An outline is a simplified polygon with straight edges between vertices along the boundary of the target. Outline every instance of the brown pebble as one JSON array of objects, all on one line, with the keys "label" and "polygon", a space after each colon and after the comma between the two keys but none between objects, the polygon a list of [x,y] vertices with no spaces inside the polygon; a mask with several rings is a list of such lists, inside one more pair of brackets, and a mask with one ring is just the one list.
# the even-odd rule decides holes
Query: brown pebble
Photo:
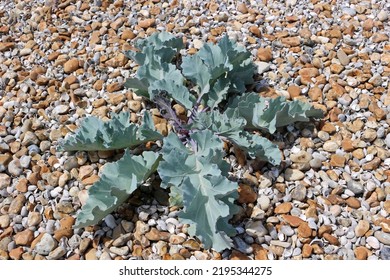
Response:
[{"label": "brown pebble", "polygon": [[367,248],[366,248],[362,246],[358,247],[354,249],[355,256],[357,260],[366,260],[368,256]]},{"label": "brown pebble", "polygon": [[340,243],[338,239],[332,235],[326,232],[323,235],[323,236],[329,243],[333,245],[338,246],[340,245]]},{"label": "brown pebble", "polygon": [[28,229],[24,230],[24,231],[16,233],[15,237],[14,235],[14,240],[16,245],[28,246],[31,245],[31,244],[34,239],[34,232]]},{"label": "brown pebble", "polygon": [[246,255],[236,250],[233,250],[230,256],[230,260],[250,260],[250,258]]},{"label": "brown pebble", "polygon": [[336,154],[332,154],[331,157],[330,162],[331,166],[336,167],[343,167],[345,166],[346,158],[343,156]]},{"label": "brown pebble", "polygon": [[357,198],[353,197],[350,197],[345,200],[345,201],[349,207],[356,209],[360,208],[361,204],[359,200]]},{"label": "brown pebble", "polygon": [[298,236],[302,238],[309,238],[311,236],[312,232],[311,228],[308,226],[307,222],[302,222],[298,227]]},{"label": "brown pebble", "polygon": [[26,200],[25,196],[21,194],[19,194],[13,199],[10,205],[8,212],[10,214],[19,214],[22,208],[23,207]]},{"label": "brown pebble", "polygon": [[18,260],[22,258],[21,257],[24,251],[22,247],[18,247],[14,249],[12,249],[9,253],[9,257],[14,260]]},{"label": "brown pebble", "polygon": [[292,208],[292,204],[289,202],[286,202],[282,203],[275,207],[274,212],[276,214],[285,214],[289,213]]},{"label": "brown pebble", "polygon": [[269,48],[259,48],[257,52],[257,57],[260,61],[264,61],[267,62],[271,61],[273,57],[272,52],[273,51]]},{"label": "brown pebble", "polygon": [[239,203],[251,203],[255,202],[257,198],[257,194],[253,189],[251,186],[244,184],[240,184],[238,190],[239,197],[238,200]]},{"label": "brown pebble", "polygon": [[302,223],[304,223],[304,221],[298,217],[290,215],[283,215],[282,217],[284,221],[286,221],[289,225],[293,227],[297,227]]},{"label": "brown pebble", "polygon": [[321,238],[322,237],[324,233],[326,233],[330,234],[332,231],[332,227],[329,225],[323,225],[319,228],[318,232],[318,236]]},{"label": "brown pebble", "polygon": [[114,82],[116,83],[108,84],[107,87],[107,91],[110,93],[122,90],[124,86],[123,83]]},{"label": "brown pebble", "polygon": [[66,62],[65,61],[64,68],[64,72],[67,74],[71,73],[79,69],[79,60],[76,58],[71,58],[71,59]]},{"label": "brown pebble", "polygon": [[189,250],[193,250],[195,251],[200,250],[200,244],[196,241],[192,239],[189,239],[185,241],[182,245],[183,246],[186,248],[191,249]]},{"label": "brown pebble", "polygon": [[312,78],[314,78],[318,76],[319,74],[319,72],[317,68],[311,67],[313,68],[303,68],[299,70],[299,74],[301,78],[301,82],[303,85],[307,85],[311,83],[312,83]]},{"label": "brown pebble", "polygon": [[309,244],[304,244],[302,248],[302,257],[307,258],[311,256],[313,249],[311,245]]},{"label": "brown pebble", "polygon": [[139,27],[144,28],[148,28],[155,25],[155,19],[153,18],[149,19],[140,20],[138,23]]},{"label": "brown pebble", "polygon": [[290,85],[287,89],[288,93],[289,92],[291,99],[294,99],[300,96],[301,92],[301,90],[299,86],[295,85]]}]

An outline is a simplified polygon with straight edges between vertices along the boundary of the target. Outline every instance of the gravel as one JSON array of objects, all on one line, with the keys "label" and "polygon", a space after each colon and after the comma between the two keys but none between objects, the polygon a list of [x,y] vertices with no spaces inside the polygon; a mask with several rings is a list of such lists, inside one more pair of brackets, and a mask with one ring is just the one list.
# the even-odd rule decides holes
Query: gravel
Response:
[{"label": "gravel", "polygon": [[[256,259],[390,259],[390,161],[390,89],[389,4],[384,1],[357,2],[337,1],[330,3],[323,1],[252,1],[238,4],[234,1],[155,1],[149,2],[119,1],[10,1],[0,0],[0,259],[228,259],[234,256]],[[145,101],[122,86],[125,79],[136,72],[136,63],[123,56],[123,51],[131,49],[135,41],[164,29],[185,38],[187,48],[184,53],[195,53],[206,42],[215,42],[225,34],[243,44],[253,55],[259,76],[256,89],[263,95],[270,97],[283,96],[308,102],[326,113],[322,121],[291,125],[276,132],[270,139],[280,146],[284,157],[281,166],[263,165],[251,162],[244,166],[233,165],[232,175],[249,186],[251,202],[238,203],[241,210],[231,221],[237,232],[232,249],[219,252],[204,248],[200,241],[188,234],[188,226],[180,222],[177,207],[166,207],[165,191],[146,188],[95,226],[79,229],[72,228],[78,214],[87,197],[87,190],[96,180],[105,163],[115,159],[115,152],[88,152],[66,153],[57,151],[58,142],[68,133],[75,130],[85,116],[109,117],[112,112],[132,111],[132,122],[145,107]],[[233,163],[241,155],[230,154]]]}]

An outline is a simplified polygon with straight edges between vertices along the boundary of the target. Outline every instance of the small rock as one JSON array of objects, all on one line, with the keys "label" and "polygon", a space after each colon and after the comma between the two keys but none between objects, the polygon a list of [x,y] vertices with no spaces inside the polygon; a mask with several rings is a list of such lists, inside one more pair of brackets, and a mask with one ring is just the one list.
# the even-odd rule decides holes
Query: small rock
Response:
[{"label": "small rock", "polygon": [[182,243],[182,246],[190,250],[191,250],[195,251],[200,250],[200,244],[196,241],[193,239],[190,239],[186,240],[186,241]]},{"label": "small rock", "polygon": [[297,169],[295,169],[287,168],[285,171],[284,178],[285,176],[285,180],[290,181],[297,181],[303,179],[305,176],[305,174],[301,171]]},{"label": "small rock", "polygon": [[36,212],[30,212],[28,216],[27,223],[27,224],[29,227],[32,226],[36,226],[42,221],[42,217],[40,213]]},{"label": "small rock", "polygon": [[303,185],[299,185],[295,187],[291,193],[291,197],[296,200],[301,201],[302,201],[306,198],[306,194],[307,192],[306,187],[302,186]]},{"label": "small rock", "polygon": [[104,218],[104,221],[109,228],[114,229],[117,225],[114,217],[112,217],[114,216],[110,214],[108,215]]},{"label": "small rock", "polygon": [[362,166],[363,170],[376,170],[379,166],[381,162],[381,159],[379,157],[375,157],[374,159],[367,163]]},{"label": "small rock", "polygon": [[302,222],[298,227],[298,236],[302,238],[307,238],[311,236],[312,232],[312,231],[307,222]]},{"label": "small rock", "polygon": [[299,151],[298,153],[292,154],[290,156],[291,161],[295,163],[308,163],[312,159],[312,155],[309,153],[305,151]]},{"label": "small rock", "polygon": [[145,29],[155,25],[155,19],[153,18],[149,19],[140,20],[138,23],[139,27],[144,28],[145,28]]},{"label": "small rock", "polygon": [[386,21],[387,20],[389,16],[387,11],[383,9],[377,14],[377,16],[378,20],[382,22]]},{"label": "small rock", "polygon": [[251,25],[248,30],[254,35],[259,38],[261,37],[261,32],[258,26],[254,25]]},{"label": "small rock", "polygon": [[45,256],[49,255],[50,252],[53,251],[54,248],[56,248],[57,244],[56,240],[49,234],[48,233],[44,233],[42,237],[38,243],[35,246],[34,250],[39,254]]},{"label": "small rock", "polygon": [[390,245],[390,233],[386,233],[382,231],[376,231],[374,235],[380,242],[386,245]]},{"label": "small rock", "polygon": [[355,252],[355,256],[357,260],[366,260],[368,256],[367,248],[361,246],[356,248],[355,247],[354,254]]},{"label": "small rock", "polygon": [[331,155],[330,164],[334,167],[343,167],[345,166],[346,158],[343,156],[337,154],[333,154]]},{"label": "small rock", "polygon": [[370,226],[369,222],[365,220],[360,220],[355,228],[355,234],[357,237],[361,237],[365,235],[365,233],[369,230]]},{"label": "small rock", "polygon": [[[4,173],[0,173],[0,190],[5,188],[9,187],[9,186],[11,182],[11,177],[8,175]],[[390,141],[390,138],[389,139]]]},{"label": "small rock", "polygon": [[52,112],[55,115],[66,114],[68,112],[69,108],[69,106],[67,105],[59,105],[55,106],[55,107]]},{"label": "small rock", "polygon": [[370,236],[366,238],[366,243],[372,248],[376,250],[380,248],[380,244],[377,238],[373,236]]},{"label": "small rock", "polygon": [[238,190],[239,195],[238,202],[241,203],[251,203],[255,202],[257,198],[257,194],[253,189],[251,186],[244,184],[240,184]]},{"label": "small rock", "polygon": [[292,208],[292,204],[289,202],[286,202],[282,203],[275,207],[274,212],[276,214],[284,214],[289,213]]},{"label": "small rock", "polygon": [[287,89],[288,93],[289,93],[291,98],[293,99],[299,97],[301,93],[301,90],[299,86],[295,85],[290,85]]},{"label": "small rock", "polygon": [[313,251],[313,249],[311,245],[309,244],[304,244],[302,248],[302,257],[307,258],[309,258],[311,255]]},{"label": "small rock", "polygon": [[15,176],[15,177],[20,175],[23,171],[23,167],[21,165],[20,160],[16,158],[10,162],[9,161],[8,167],[8,171],[11,175]]},{"label": "small rock", "polygon": [[123,30],[121,37],[122,40],[131,40],[135,38],[136,36],[132,30],[127,28]]},{"label": "small rock", "polygon": [[122,247],[112,247],[110,248],[110,252],[114,253],[115,254],[120,256],[124,256],[128,254],[130,250],[128,246],[124,246]]},{"label": "small rock", "polygon": [[31,244],[34,239],[34,232],[28,229],[26,229],[25,231],[19,232],[14,236],[14,240],[16,245],[28,246],[31,245]]},{"label": "small rock", "polygon": [[250,221],[246,223],[245,228],[247,234],[253,237],[261,237],[265,236],[268,232],[268,231],[264,226],[262,222],[263,221]]},{"label": "small rock", "polygon": [[240,252],[236,250],[233,250],[230,256],[230,260],[250,260],[250,259],[247,255]]},{"label": "small rock", "polygon": [[300,45],[300,38],[296,36],[292,36],[294,37],[286,37],[281,39],[281,42],[285,45],[291,47],[295,47]]},{"label": "small rock", "polygon": [[122,90],[124,86],[124,84],[123,83],[115,82],[116,83],[108,84],[107,87],[107,91],[110,93]]},{"label": "small rock", "polygon": [[9,257],[13,260],[17,260],[21,259],[21,257],[24,252],[23,248],[22,247],[18,247],[14,249],[12,249],[9,253]]},{"label": "small rock", "polygon": [[93,248],[91,248],[85,255],[85,259],[88,260],[95,260],[99,259],[97,257],[97,249]]},{"label": "small rock", "polygon": [[30,131],[26,131],[23,138],[22,142],[21,142],[23,146],[28,146],[33,144],[37,145],[39,142],[39,140],[35,133],[34,133]]},{"label": "small rock", "polygon": [[19,214],[22,208],[23,207],[26,200],[25,196],[21,194],[19,194],[13,199],[10,205],[8,212],[10,214]]},{"label": "small rock", "polygon": [[0,228],[3,228],[4,229],[8,227],[10,223],[10,219],[9,215],[1,215],[0,218]]},{"label": "small rock", "polygon": [[265,195],[261,195],[258,199],[257,201],[261,209],[265,211],[269,208],[270,204],[270,199],[269,197]]},{"label": "small rock", "polygon": [[257,73],[259,74],[263,74],[263,73],[268,71],[270,68],[270,64],[266,62],[260,61],[256,61],[254,62],[257,67]]},{"label": "small rock", "polygon": [[361,204],[359,200],[354,197],[350,197],[345,200],[345,201],[348,206],[352,208],[356,209],[360,208]]},{"label": "small rock", "polygon": [[337,57],[342,65],[345,66],[349,64],[350,62],[350,60],[346,53],[341,49],[339,49],[336,54],[337,54]]},{"label": "small rock", "polygon": [[313,67],[314,68],[303,68],[299,70],[299,74],[301,78],[301,82],[303,85],[307,85],[311,83],[312,83],[312,78],[314,78],[318,76],[319,75],[319,71],[318,69]]},{"label": "small rock", "polygon": [[182,244],[185,240],[186,239],[182,236],[174,234],[172,234],[169,239],[169,243],[174,245],[178,244]]},{"label": "small rock", "polygon": [[380,257],[384,260],[390,260],[390,247],[388,246],[384,246],[381,251],[380,253]]},{"label": "small rock", "polygon": [[347,183],[347,188],[352,191],[355,195],[359,195],[364,193],[364,186],[359,182],[353,180],[349,180]]},{"label": "small rock", "polygon": [[[9,259],[9,255],[7,251],[3,250],[0,249],[0,260],[7,260]],[[2,44],[0,41],[0,51],[1,49],[1,44]]]},{"label": "small rock", "polygon": [[240,3],[237,4],[237,10],[241,13],[245,14],[249,12],[248,11],[247,7],[245,3],[240,2]]},{"label": "small rock", "polygon": [[268,62],[272,60],[273,59],[272,50],[269,48],[259,48],[257,51],[257,58],[261,61]]},{"label": "small rock", "polygon": [[69,74],[79,69],[79,62],[77,58],[71,58],[71,59],[66,62],[65,61],[64,68],[64,72],[67,74]]},{"label": "small rock", "polygon": [[66,254],[66,250],[61,246],[58,247],[49,253],[48,257],[47,258],[47,259],[52,260],[57,260],[64,256]]},{"label": "small rock", "polygon": [[328,152],[333,152],[338,151],[336,150],[340,147],[339,146],[336,142],[332,141],[326,141],[323,146],[323,149]]}]

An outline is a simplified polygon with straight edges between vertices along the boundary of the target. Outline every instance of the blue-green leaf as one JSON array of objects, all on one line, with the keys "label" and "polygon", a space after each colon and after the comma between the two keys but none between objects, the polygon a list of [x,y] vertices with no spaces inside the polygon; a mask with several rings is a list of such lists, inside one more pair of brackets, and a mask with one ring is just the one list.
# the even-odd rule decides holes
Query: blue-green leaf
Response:
[{"label": "blue-green leaf", "polygon": [[277,128],[291,124],[298,121],[305,122],[309,121],[312,118],[322,118],[323,114],[321,110],[315,109],[309,104],[296,100],[289,102],[283,97],[278,97],[274,99],[261,97],[256,93],[251,93],[236,97],[232,100],[227,111],[236,111],[238,114],[246,119],[248,128],[258,128],[267,130],[271,133],[275,132]]},{"label": "blue-green leaf", "polygon": [[129,112],[121,112],[123,113],[113,115],[111,120],[107,121],[103,121],[95,116],[91,116],[84,119],[81,125],[74,134],[67,135],[65,139],[59,143],[60,150],[71,151],[78,151],[83,150],[87,151],[110,150],[120,149],[130,147],[134,147],[146,142],[161,139],[163,136],[155,130],[150,117],[148,113],[146,113],[143,119],[147,121],[141,126],[129,122],[130,114]]},{"label": "blue-green leaf", "polygon": [[[189,229],[189,233],[200,238],[206,248],[213,247],[216,251],[221,251],[232,246],[232,242],[229,236],[236,234],[234,229],[227,221],[236,213],[238,208],[232,202],[238,197],[237,190],[238,186],[237,183],[229,181],[226,177],[226,163],[223,159],[222,141],[209,130],[204,130],[192,134],[191,137],[195,144],[195,150],[190,150],[184,146],[176,135],[172,133],[167,136],[164,140],[164,146],[162,151],[163,157],[163,161],[159,164],[158,172],[162,180],[162,186],[174,188],[174,200],[182,202],[184,209],[179,215],[181,221],[190,225]],[[182,192],[177,192],[178,188]]]},{"label": "blue-green leaf", "polygon": [[184,76],[190,80],[199,87],[199,94],[202,95],[210,90],[210,84],[211,76],[209,72],[209,69],[204,63],[198,55],[189,56],[183,57],[182,62],[182,71]]},{"label": "blue-green leaf", "polygon": [[149,88],[150,99],[154,100],[153,99],[156,94],[160,94],[164,90],[168,96],[175,100],[178,103],[183,106],[187,109],[192,109],[194,105],[195,101],[194,97],[184,85],[184,78],[179,70],[174,69],[170,69],[170,71],[165,73],[164,78],[156,81],[152,82]]},{"label": "blue-green leaf", "polygon": [[252,134],[244,130],[246,123],[245,119],[239,116],[237,111],[231,110],[222,114],[217,111],[199,113],[196,120],[190,128],[203,129],[207,129],[212,131],[217,135],[224,137],[231,142],[239,147],[253,159],[257,158],[258,159],[269,162],[275,165],[281,164],[281,153],[277,145],[265,138],[255,134]]},{"label": "blue-green leaf", "polygon": [[118,161],[114,163],[109,163],[104,166],[103,171],[98,181],[88,189],[88,198],[80,213],[77,216],[75,227],[78,228],[96,224],[106,216],[117,208],[121,204],[128,199],[131,194],[144,182],[148,179],[150,175],[156,171],[160,158],[159,153],[149,152],[144,152],[143,155],[135,156],[131,155],[129,150],[126,150],[122,158]]}]

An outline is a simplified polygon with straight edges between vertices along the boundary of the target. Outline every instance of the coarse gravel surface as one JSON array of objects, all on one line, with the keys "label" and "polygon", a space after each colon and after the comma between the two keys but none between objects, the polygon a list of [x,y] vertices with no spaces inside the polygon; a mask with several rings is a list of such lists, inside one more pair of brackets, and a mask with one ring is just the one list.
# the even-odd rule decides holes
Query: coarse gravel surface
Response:
[{"label": "coarse gravel surface", "polygon": [[[207,1],[57,0],[0,0],[0,259],[88,259],[257,259],[390,259],[390,40],[390,3],[385,0],[366,0]],[[86,198],[87,189],[99,179],[98,174],[105,164],[121,156],[113,152],[88,152],[66,153],[57,151],[58,140],[75,130],[85,116],[94,115],[108,120],[112,112],[131,111],[131,121],[135,122],[146,108],[144,100],[122,86],[126,78],[135,73],[137,65],[122,53],[133,48],[136,40],[164,30],[182,37],[186,44],[184,53],[193,54],[206,42],[217,42],[225,33],[251,51],[261,80],[269,85],[260,94],[267,96],[283,96],[308,102],[326,112],[322,121],[291,125],[276,132],[273,139],[280,147],[284,157],[281,166],[266,165],[246,160],[239,151],[232,149],[227,158],[240,185],[238,202],[241,211],[231,220],[237,231],[233,249],[220,252],[205,249],[197,238],[188,235],[187,226],[180,223],[177,217],[179,209],[167,207],[167,194],[156,184],[142,186],[129,200],[97,225],[74,230],[75,218]],[[160,119],[157,129],[165,134],[172,128]]]}]

